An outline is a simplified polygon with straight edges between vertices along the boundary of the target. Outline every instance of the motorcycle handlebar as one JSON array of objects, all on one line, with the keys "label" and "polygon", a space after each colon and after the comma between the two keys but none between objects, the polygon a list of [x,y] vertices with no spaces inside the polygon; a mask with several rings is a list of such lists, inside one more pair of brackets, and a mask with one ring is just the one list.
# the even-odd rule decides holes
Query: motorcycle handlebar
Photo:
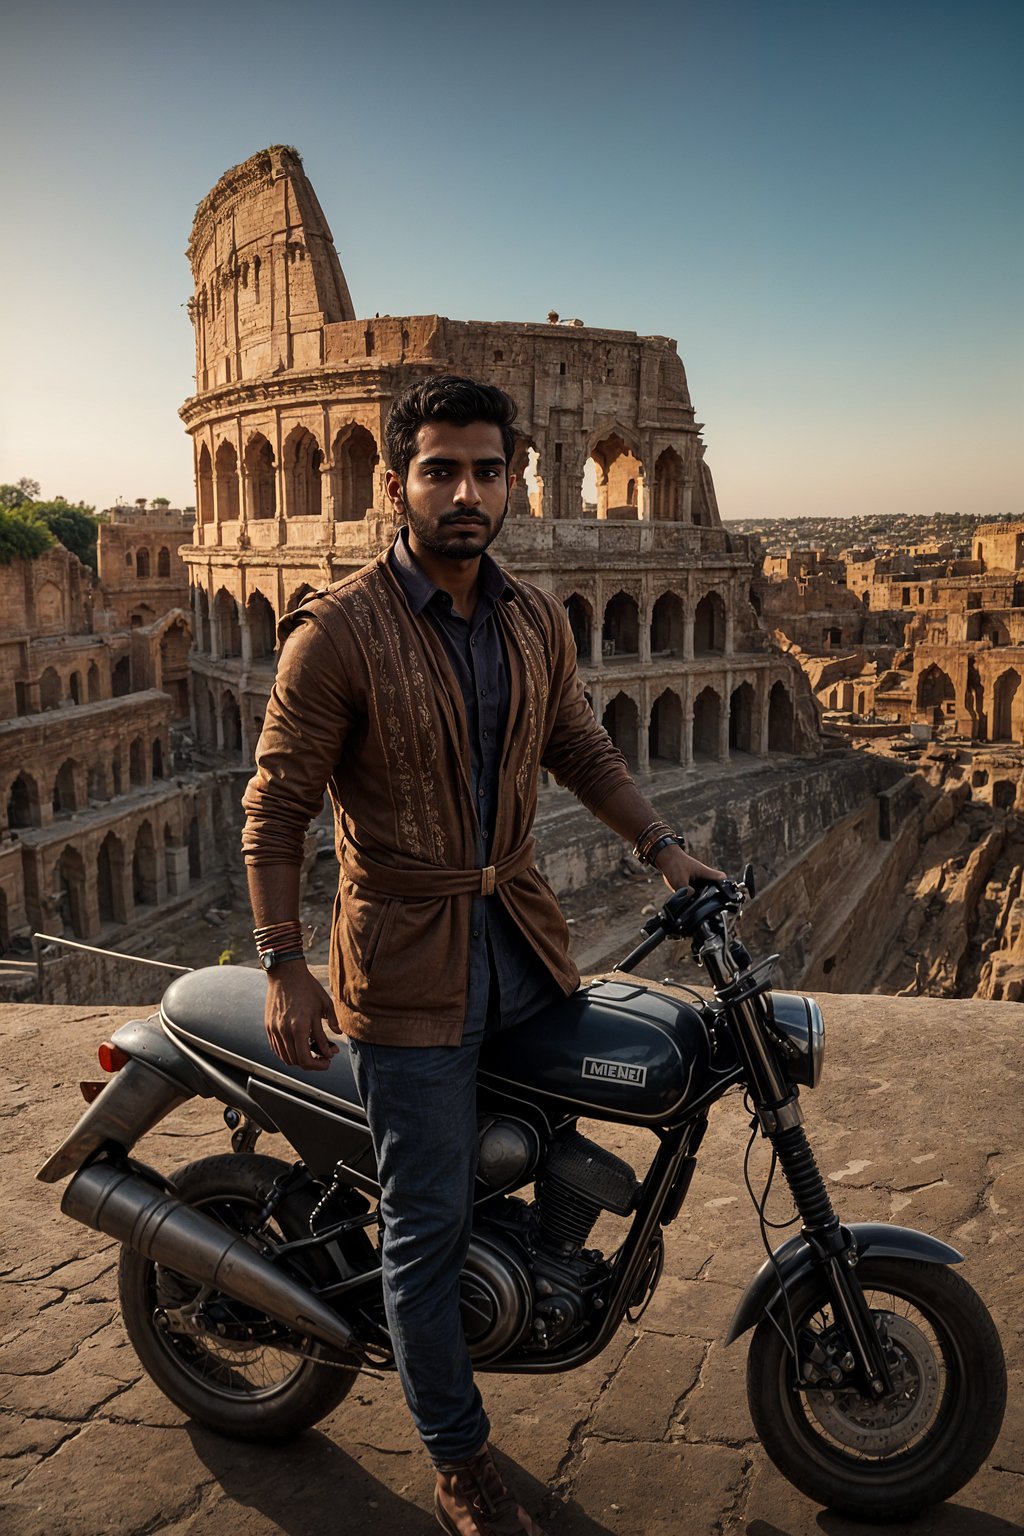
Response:
[{"label": "motorcycle handlebar", "polygon": [[630,971],[668,936],[691,937],[703,922],[727,911],[738,912],[746,899],[754,894],[754,879],[752,866],[747,864],[739,877],[720,880],[695,880],[691,886],[682,887],[667,899],[660,911],[643,925],[642,931],[648,936],[614,968],[621,971]]}]

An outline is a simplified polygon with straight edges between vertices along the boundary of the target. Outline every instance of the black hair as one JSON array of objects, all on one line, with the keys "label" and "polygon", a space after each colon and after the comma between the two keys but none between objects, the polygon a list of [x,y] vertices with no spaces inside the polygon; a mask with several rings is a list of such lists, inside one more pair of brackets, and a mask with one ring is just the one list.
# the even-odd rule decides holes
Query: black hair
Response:
[{"label": "black hair", "polygon": [[500,388],[455,375],[440,375],[420,382],[405,390],[391,405],[385,428],[385,448],[390,469],[405,483],[410,462],[416,451],[418,430],[426,423],[442,421],[464,426],[478,422],[494,424],[500,428],[507,469],[512,457],[517,437],[512,424],[518,413],[515,401]]}]

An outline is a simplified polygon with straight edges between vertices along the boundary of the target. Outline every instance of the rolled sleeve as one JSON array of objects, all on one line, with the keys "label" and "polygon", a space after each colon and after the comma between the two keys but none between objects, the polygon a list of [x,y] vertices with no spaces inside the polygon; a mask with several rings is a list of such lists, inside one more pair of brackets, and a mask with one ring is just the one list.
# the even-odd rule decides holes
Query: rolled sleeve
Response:
[{"label": "rolled sleeve", "polygon": [[344,664],[331,637],[312,614],[303,614],[282,647],[275,681],[256,751],[256,772],[241,798],[246,817],[242,835],[242,850],[246,864],[301,864],[305,834],[312,818],[319,813],[327,784],[338,768],[354,712]]}]

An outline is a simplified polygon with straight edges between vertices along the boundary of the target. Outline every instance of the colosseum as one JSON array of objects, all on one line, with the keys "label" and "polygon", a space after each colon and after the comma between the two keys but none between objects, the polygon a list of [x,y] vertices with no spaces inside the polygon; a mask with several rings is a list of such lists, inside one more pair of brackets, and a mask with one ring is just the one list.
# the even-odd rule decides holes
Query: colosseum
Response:
[{"label": "colosseum", "polygon": [[455,321],[436,315],[358,319],[325,218],[296,151],[278,145],[228,171],[198,207],[188,249],[196,289],[188,307],[195,328],[197,393],[180,412],[194,442],[197,517],[193,545],[182,550],[192,584],[194,725],[200,745],[251,756],[274,676],[276,620],[311,592],[359,567],[390,543],[396,531],[384,493],[383,426],[392,398],[414,380],[449,371],[484,378],[509,390],[520,406],[519,477],[498,552],[510,570],[558,594],[568,611],[593,710],[639,773],[727,760],[731,754],[817,753],[816,712],[798,666],[770,642],[758,623],[750,544],[723,529],[682,362],[672,340],[592,327],[551,314],[541,323]]}]

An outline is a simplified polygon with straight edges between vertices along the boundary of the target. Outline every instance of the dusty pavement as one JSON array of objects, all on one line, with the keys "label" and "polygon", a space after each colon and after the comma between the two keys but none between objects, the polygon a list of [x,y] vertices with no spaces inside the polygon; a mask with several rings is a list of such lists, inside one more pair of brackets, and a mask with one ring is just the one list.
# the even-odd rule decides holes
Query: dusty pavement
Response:
[{"label": "dusty pavement", "polygon": [[[60,1217],[58,1190],[33,1182],[33,1172],[79,1114],[78,1079],[96,1077],[95,1045],[127,1009],[0,1008],[4,1193],[0,1304],[0,1525],[17,1536],[131,1536],[335,1532],[353,1536],[429,1536],[431,1476],[409,1426],[396,1382],[364,1379],[328,1421],[286,1448],[257,1449],[218,1438],[191,1425],[147,1382],[124,1338],[115,1305],[115,1251],[109,1241]],[[546,1380],[490,1376],[482,1381],[497,1440],[527,1502],[544,1515],[552,1536],[841,1536],[872,1530],[823,1513],[782,1481],[754,1441],[744,1394],[745,1345],[720,1342],[737,1298],[762,1257],[754,1217],[740,1178],[747,1120],[735,1095],[716,1109],[685,1214],[669,1232],[666,1275],[639,1328],[625,1327],[603,1357],[577,1373]],[[1022,1051],[1024,1007],[1005,1004],[838,997],[824,999],[829,1032],[825,1083],[805,1100],[812,1139],[844,1218],[894,1220],[947,1237],[967,1254],[963,1272],[984,1296],[1003,1334],[1011,1376],[1010,1405],[1004,1431],[987,1466],[956,1499],[899,1531],[984,1536],[1024,1531],[1024,1423],[1022,1325],[1024,1166]],[[140,1156],[166,1170],[227,1147],[217,1107],[188,1105],[141,1145]],[[606,1143],[640,1165],[649,1137],[602,1133]]]}]

